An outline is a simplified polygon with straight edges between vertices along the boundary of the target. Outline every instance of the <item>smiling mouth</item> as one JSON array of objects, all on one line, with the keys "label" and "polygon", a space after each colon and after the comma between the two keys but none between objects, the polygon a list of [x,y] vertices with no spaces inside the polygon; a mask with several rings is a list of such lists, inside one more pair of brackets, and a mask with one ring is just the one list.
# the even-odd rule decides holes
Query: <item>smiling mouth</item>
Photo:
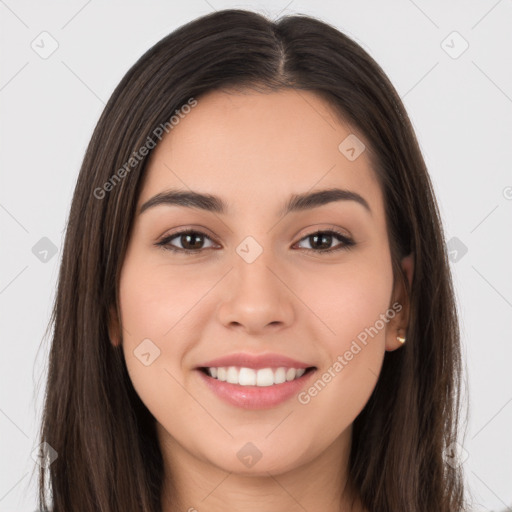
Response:
[{"label": "smiling mouth", "polygon": [[228,367],[201,367],[197,369],[212,379],[231,384],[242,386],[265,387],[274,386],[297,380],[317,369],[314,366],[306,368],[280,367],[276,368],[265,368],[255,369],[246,367],[230,366]]}]

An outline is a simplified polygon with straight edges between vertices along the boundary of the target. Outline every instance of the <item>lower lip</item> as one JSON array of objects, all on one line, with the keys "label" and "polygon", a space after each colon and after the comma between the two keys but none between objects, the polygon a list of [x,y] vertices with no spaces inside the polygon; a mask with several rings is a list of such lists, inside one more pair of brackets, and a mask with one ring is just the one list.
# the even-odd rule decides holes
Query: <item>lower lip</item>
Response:
[{"label": "lower lip", "polygon": [[309,380],[316,370],[310,370],[299,378],[279,384],[275,384],[271,386],[243,386],[218,380],[207,375],[202,370],[197,370],[203,380],[210,389],[219,397],[230,404],[245,409],[264,409],[274,407],[286,401],[298,393]]}]

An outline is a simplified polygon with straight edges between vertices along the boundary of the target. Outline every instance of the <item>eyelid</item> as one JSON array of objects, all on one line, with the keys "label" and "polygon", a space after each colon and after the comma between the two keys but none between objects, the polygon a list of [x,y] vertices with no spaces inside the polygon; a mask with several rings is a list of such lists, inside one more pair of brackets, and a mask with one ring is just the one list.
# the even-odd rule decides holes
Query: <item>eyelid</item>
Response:
[{"label": "eyelid", "polygon": [[178,237],[183,234],[189,233],[193,233],[197,234],[202,235],[206,238],[210,239],[213,243],[219,245],[212,236],[207,229],[202,227],[198,228],[191,226],[186,226],[163,236],[155,243],[156,246],[160,246],[161,248],[173,251],[180,253],[194,253],[198,254],[203,253],[205,249],[194,250],[196,251],[172,247],[170,245],[170,241]]},{"label": "eyelid", "polygon": [[299,231],[295,237],[299,237],[299,241],[306,237],[313,235],[319,232],[328,232],[332,231],[347,239],[351,239],[353,238],[347,230],[332,224],[327,224],[326,227],[318,227],[318,223],[308,226],[307,226]]},{"label": "eyelid", "polygon": [[327,228],[318,228],[314,229],[301,236],[294,246],[314,235],[321,233],[327,233],[334,237],[341,239],[341,243],[330,249],[323,250],[305,249],[303,247],[302,251],[317,255],[324,255],[336,252],[342,250],[347,250],[356,245],[356,243],[351,235],[343,233],[341,229],[335,226],[331,226]]}]

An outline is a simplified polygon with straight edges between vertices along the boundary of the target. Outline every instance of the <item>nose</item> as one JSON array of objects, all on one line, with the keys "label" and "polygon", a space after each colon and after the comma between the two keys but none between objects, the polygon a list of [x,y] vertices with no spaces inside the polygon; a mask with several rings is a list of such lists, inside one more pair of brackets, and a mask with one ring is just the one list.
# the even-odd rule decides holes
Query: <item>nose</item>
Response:
[{"label": "nose", "polygon": [[291,325],[295,315],[292,288],[289,273],[285,272],[272,256],[271,250],[266,250],[250,263],[237,254],[234,255],[233,262],[234,267],[223,284],[220,303],[217,309],[218,320],[227,328],[237,328],[253,335],[285,328]]}]

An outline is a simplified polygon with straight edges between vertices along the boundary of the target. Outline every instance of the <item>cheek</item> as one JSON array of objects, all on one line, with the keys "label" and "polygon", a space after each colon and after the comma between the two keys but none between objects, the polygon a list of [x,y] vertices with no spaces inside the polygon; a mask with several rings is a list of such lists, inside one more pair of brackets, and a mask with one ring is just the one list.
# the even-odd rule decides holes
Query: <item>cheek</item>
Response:
[{"label": "cheek", "polygon": [[[205,273],[199,277],[190,272],[189,267],[182,269],[177,265],[172,266],[156,263],[152,258],[135,253],[126,258],[121,277],[120,290],[120,305],[124,326],[133,338],[153,338],[167,341],[180,338],[175,335],[183,330],[184,320],[206,292],[214,285],[216,276]],[[197,307],[194,313],[201,310]]]},{"label": "cheek", "polygon": [[[323,340],[329,348],[331,354],[347,349],[352,339],[356,338],[359,334],[372,326],[389,309],[393,282],[390,256],[384,251],[374,251],[373,254],[356,255],[345,263],[337,266],[331,266],[317,267],[313,276],[307,272],[301,273],[306,281],[301,287],[301,297],[323,324]],[[381,257],[374,257],[377,253]],[[386,329],[382,329],[382,336]]]},{"label": "cheek", "polygon": [[385,335],[389,320],[394,316],[394,311],[390,311],[390,300],[392,289],[392,278],[391,261],[383,251],[380,259],[371,256],[366,260],[362,258],[345,267],[341,265],[334,273],[332,268],[317,272],[314,280],[315,286],[303,291],[302,297],[319,316],[323,324],[317,331],[318,344],[325,352],[325,366],[318,370],[315,379],[299,398],[299,402],[310,412],[305,415],[305,422],[313,429],[319,420],[325,427],[324,434],[334,436],[351,424],[367,402],[376,384],[385,352]]},{"label": "cheek", "polygon": [[[133,386],[141,400],[159,423],[178,435],[185,435],[187,426],[192,421],[201,422],[200,411],[190,409],[190,395],[185,392],[181,384],[183,380],[182,360],[187,352],[194,316],[187,313],[198,301],[204,293],[193,286],[187,286],[183,274],[148,262],[148,258],[134,252],[126,257],[122,272],[120,284],[120,305],[123,327],[123,350],[128,373]],[[186,423],[175,411],[189,409]]]},{"label": "cheek", "polygon": [[[199,273],[190,265],[179,266],[160,263],[161,259],[135,249],[127,253],[122,270],[120,282],[120,306],[123,329],[123,349],[128,372],[135,388],[142,400],[155,416],[160,413],[166,414],[172,402],[174,408],[185,407],[190,401],[190,396],[184,393],[180,383],[184,381],[187,366],[184,362],[188,353],[200,336],[201,326],[206,324],[211,316],[215,305],[208,297],[208,292],[212,290],[218,280],[218,273],[209,271]],[[164,422],[170,419],[159,418]],[[149,359],[150,365],[144,365]]]},{"label": "cheek", "polygon": [[[169,374],[177,376],[179,365],[186,347],[181,345],[179,333],[186,322],[180,322],[186,312],[185,306],[189,301],[188,295],[193,295],[190,291],[168,277],[164,278],[161,270],[136,251],[127,254],[122,270],[120,282],[120,306],[123,330],[123,349],[128,372],[134,386],[144,403],[153,411],[158,397],[154,390],[172,387],[174,381]],[[179,290],[179,300],[176,300],[177,290]]]}]

